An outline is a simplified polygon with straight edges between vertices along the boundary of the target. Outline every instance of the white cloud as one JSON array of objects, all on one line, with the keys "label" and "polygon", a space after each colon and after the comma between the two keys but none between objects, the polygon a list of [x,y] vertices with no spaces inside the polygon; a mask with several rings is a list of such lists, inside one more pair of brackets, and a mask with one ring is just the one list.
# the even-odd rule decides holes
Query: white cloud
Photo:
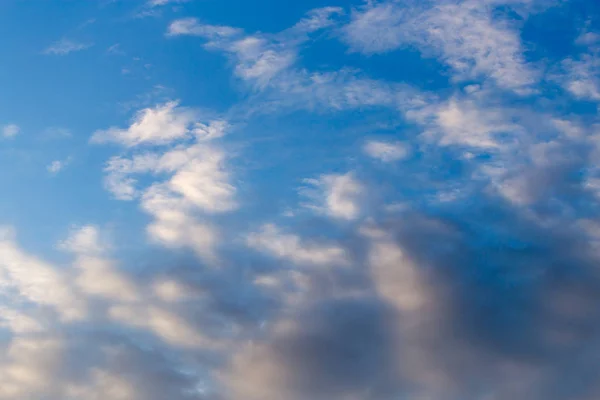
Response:
[{"label": "white cloud", "polygon": [[508,134],[512,136],[523,132],[523,128],[513,122],[504,114],[505,110],[492,106],[483,106],[476,101],[468,98],[452,98],[446,102],[438,104],[431,104],[420,109],[410,110],[406,113],[407,117],[427,127],[422,136],[428,140],[432,140],[443,146],[460,145],[478,148],[496,148],[502,146],[502,142],[496,136],[500,134]]},{"label": "white cloud", "polygon": [[173,21],[169,26],[167,35],[171,36],[188,35],[197,36],[214,39],[225,38],[239,35],[243,33],[242,30],[226,26],[222,26],[202,24],[195,18],[184,18]]},{"label": "white cloud", "polygon": [[20,334],[37,333],[43,331],[44,328],[41,322],[22,312],[5,306],[0,306],[0,327],[9,328],[14,334]]},{"label": "white cloud", "polygon": [[14,124],[9,124],[2,127],[2,136],[5,138],[12,138],[14,137],[20,133],[20,128],[18,125]]},{"label": "white cloud", "polygon": [[154,220],[147,228],[149,236],[155,241],[171,248],[190,247],[199,255],[210,261],[215,261],[215,248],[218,243],[219,235],[217,230],[209,224],[200,222],[194,214],[194,207],[184,198],[174,193],[163,185],[155,185],[147,190],[142,199],[142,208],[148,213],[153,216]]},{"label": "white cloud", "polygon": [[314,9],[308,12],[306,16],[302,19],[293,27],[290,29],[308,33],[317,31],[331,26],[335,24],[334,16],[343,15],[344,11],[341,7],[323,7]]},{"label": "white cloud", "polygon": [[[214,248],[218,241],[218,232],[209,223],[201,222],[200,214],[216,214],[228,212],[239,208],[235,199],[236,189],[230,182],[231,178],[226,165],[227,153],[212,143],[224,135],[229,126],[225,121],[216,120],[207,124],[199,122],[196,111],[177,106],[176,101],[153,109],[142,110],[128,129],[113,128],[95,135],[94,142],[113,140],[127,147],[133,147],[149,143],[164,145],[185,137],[194,141],[180,144],[162,152],[140,153],[127,157],[119,156],[111,158],[106,165],[105,187],[121,200],[132,200],[140,197],[141,207],[155,219],[148,227],[148,233],[151,239],[168,247],[189,247],[208,260],[215,261]],[[144,188],[138,189],[136,175],[143,174],[167,176]]]},{"label": "white cloud", "polygon": [[167,32],[168,36],[190,35],[202,37],[208,41],[204,46],[208,49],[216,49],[226,52],[231,57],[235,64],[235,72],[236,76],[249,83],[256,89],[263,90],[273,84],[277,85],[278,79],[292,69],[298,57],[298,47],[309,39],[307,34],[326,28],[332,24],[332,17],[342,12],[341,8],[331,7],[326,7],[313,10],[297,24],[291,28],[278,34],[269,35],[265,34],[245,35],[242,30],[226,26],[202,24],[195,18],[186,18],[173,21]]},{"label": "white cloud", "polygon": [[398,310],[405,312],[415,312],[420,310],[430,296],[427,292],[427,286],[424,284],[417,268],[404,253],[400,247],[389,237],[384,232],[383,236],[374,238],[371,244],[368,255],[368,263],[377,289],[381,296],[396,306]]},{"label": "white cloud", "polygon": [[184,285],[179,282],[172,279],[160,279],[153,284],[153,293],[159,298],[163,301],[169,303],[173,303],[190,298],[192,295],[191,291]]},{"label": "white cloud", "polygon": [[17,295],[29,302],[42,306],[53,307],[65,320],[79,319],[84,317],[86,313],[86,306],[77,295],[66,276],[52,266],[22,251],[14,241],[12,233],[11,235],[6,229],[0,242],[0,285],[4,289],[15,290]]},{"label": "white cloud", "polygon": [[177,346],[190,347],[194,347],[209,346],[211,342],[190,325],[182,318],[166,310],[152,306],[148,307],[142,306],[126,306],[121,305],[112,307],[109,312],[110,317],[127,325],[150,330],[166,342]]},{"label": "white cloud", "polygon": [[104,257],[106,251],[108,247],[101,238],[100,232],[97,227],[89,225],[72,229],[68,238],[58,244],[59,248],[74,254],[76,258],[74,264],[76,272],[74,280],[75,285],[84,293],[89,296],[101,296],[113,301],[136,301],[140,296],[137,289],[131,281],[116,269],[112,262]]},{"label": "white cloud", "polygon": [[92,225],[86,225],[80,227],[72,228],[69,237],[63,241],[59,242],[58,247],[62,250],[76,254],[91,255],[103,253],[106,249],[106,245],[102,244],[100,238],[100,234],[98,228]]},{"label": "white cloud", "polygon": [[397,49],[408,41],[409,32],[403,24],[409,16],[413,16],[408,7],[403,8],[391,2],[369,6],[363,10],[353,12],[351,22],[343,30],[344,35],[343,39],[352,46],[353,50],[362,52],[367,54],[376,53],[381,53]]},{"label": "white cloud", "polygon": [[315,242],[303,242],[298,236],[281,232],[276,226],[269,224],[264,226],[260,232],[248,235],[247,242],[249,246],[256,249],[281,259],[286,259],[298,264],[329,265],[347,263],[347,255],[343,248],[333,245],[327,245]]},{"label": "white cloud", "polygon": [[138,192],[135,187],[137,180],[131,177],[132,174],[137,174],[146,173],[154,170],[158,164],[159,160],[159,156],[155,154],[150,153],[148,154],[138,154],[134,155],[130,158],[126,158],[119,156],[112,157],[106,164],[104,171],[108,173],[104,181],[105,186],[118,200],[132,200],[138,196]]},{"label": "white cloud", "polygon": [[0,398],[11,400],[25,398],[43,397],[48,395],[47,389],[52,386],[54,377],[53,369],[58,368],[65,346],[61,340],[53,338],[36,339],[32,338],[17,338],[10,343],[3,356],[3,361],[0,365]]},{"label": "white cloud", "polygon": [[195,111],[178,106],[177,102],[172,101],[154,108],[147,108],[138,112],[134,118],[130,126],[126,129],[115,127],[95,132],[91,139],[92,143],[116,142],[125,146],[131,147],[143,144],[162,145],[166,144],[178,139],[182,139],[190,135],[193,124],[199,117]]},{"label": "white cloud", "polygon": [[169,4],[173,4],[184,3],[189,1],[191,0],[148,0],[148,6],[153,7],[164,6]]},{"label": "white cloud", "polygon": [[226,54],[233,64],[234,74],[259,95],[252,97],[236,111],[246,113],[271,113],[280,108],[307,109],[318,111],[331,110],[342,110],[369,107],[397,107],[418,101],[419,94],[405,85],[370,79],[361,75],[360,71],[348,69],[330,72],[312,72],[298,67],[297,62],[301,46],[311,39],[311,34],[336,24],[335,18],[344,11],[333,6],[313,10],[292,27],[275,34],[256,33],[247,35],[240,29],[225,26],[204,24],[193,18],[186,18],[173,21],[167,32],[167,36],[192,35],[206,39],[204,46],[208,51],[220,51]]},{"label": "white cloud", "polygon": [[306,179],[305,183],[312,185],[314,188],[303,188],[301,191],[315,202],[305,206],[316,210],[337,219],[353,220],[357,218],[361,212],[360,207],[360,202],[364,192],[364,188],[354,177],[352,173],[348,173],[343,175],[330,174],[321,176],[317,179]]},{"label": "white cloud", "polygon": [[75,261],[74,266],[79,272],[75,279],[75,283],[82,292],[89,296],[93,296],[102,297],[114,302],[130,302],[137,301],[140,296],[134,284],[124,275],[117,270],[111,261],[98,256],[91,256],[81,255]]},{"label": "white cloud", "polygon": [[390,142],[373,140],[369,140],[364,145],[363,149],[366,154],[371,157],[387,163],[401,160],[405,158],[409,155],[409,148],[405,143],[397,142]]},{"label": "white cloud", "polygon": [[66,389],[68,399],[75,398],[86,400],[106,399],[113,400],[134,400],[138,398],[137,391],[133,384],[123,377],[109,371],[96,368],[92,370],[90,383],[86,385],[76,385],[78,384],[69,385]]},{"label": "white cloud", "polygon": [[501,87],[521,93],[530,93],[529,86],[538,81],[538,72],[525,61],[519,33],[513,29],[505,22],[496,20],[492,15],[493,7],[487,2],[469,0],[461,2],[450,1],[433,4],[426,2],[417,5],[390,1],[381,3],[371,3],[363,9],[353,13],[352,20],[343,30],[343,38],[353,50],[368,54],[387,52],[403,46],[416,45],[426,54],[430,53],[437,56],[454,70],[454,79],[466,80],[490,77]]},{"label": "white cloud", "polygon": [[84,50],[89,48],[93,45],[89,43],[77,42],[69,39],[63,38],[63,39],[56,41],[43,51],[44,54],[53,55],[66,55],[70,53]]},{"label": "white cloud", "polygon": [[71,160],[70,156],[69,158],[68,158],[64,160],[56,160],[50,163],[46,168],[49,173],[53,175],[55,175],[62,171],[64,168],[68,166]]},{"label": "white cloud", "polygon": [[579,45],[586,46],[590,46],[600,42],[600,34],[593,32],[585,32],[587,33],[583,33],[576,39],[575,43]]},{"label": "white cloud", "polygon": [[596,101],[600,101],[600,58],[591,54],[583,54],[578,59],[568,58],[562,62],[562,70],[559,74],[554,74],[551,78],[561,84],[565,90],[569,92],[578,99]]}]

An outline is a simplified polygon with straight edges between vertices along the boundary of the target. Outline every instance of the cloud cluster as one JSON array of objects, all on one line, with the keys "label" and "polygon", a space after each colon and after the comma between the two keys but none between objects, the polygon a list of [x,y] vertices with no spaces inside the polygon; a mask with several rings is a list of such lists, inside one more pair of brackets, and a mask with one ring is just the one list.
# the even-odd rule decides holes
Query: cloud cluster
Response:
[{"label": "cloud cluster", "polygon": [[[137,152],[130,156],[115,156],[108,161],[105,170],[107,174],[105,185],[118,200],[140,200],[141,208],[153,217],[154,221],[148,227],[148,233],[152,239],[171,247],[189,247],[210,260],[215,257],[214,250],[218,240],[218,232],[209,224],[201,221],[202,214],[218,214],[235,210],[238,206],[235,198],[236,190],[231,181],[230,173],[226,166],[228,157],[224,150],[212,142],[225,134],[228,125],[223,121],[213,121],[207,125],[199,121],[199,116],[195,111],[178,106],[175,101],[152,108],[147,108],[138,113],[128,128],[124,129],[114,127],[104,131],[97,131],[92,138],[93,143],[112,141],[131,149],[150,145],[161,146],[163,150]],[[142,174],[167,177],[162,181],[157,180],[140,191],[136,186],[136,177]]]},{"label": "cloud cluster", "polygon": [[[573,98],[596,104],[596,55],[575,55],[554,65],[543,86],[541,71],[527,59],[517,24],[507,15],[526,17],[543,5],[534,0],[441,0],[420,2],[370,1],[349,12],[335,6],[316,9],[280,33],[253,33],[188,17],[170,22],[167,36],[198,36],[206,50],[224,52],[248,96],[224,118],[207,118],[204,113],[173,100],[139,109],[128,123],[95,131],[90,144],[115,151],[104,166],[105,187],[115,201],[133,201],[149,218],[145,232],[152,243],[177,252],[176,262],[153,258],[154,267],[142,271],[118,257],[109,231],[94,225],[75,226],[56,246],[66,261],[43,259],[26,250],[11,227],[0,228],[0,400],[183,400],[190,399],[257,400],[389,400],[402,398],[440,400],[591,400],[600,396],[600,229],[597,204],[600,194],[598,118],[560,107]],[[248,217],[235,156],[228,138],[260,113],[260,122],[278,120],[291,108],[333,124],[332,112],[359,109],[367,115],[377,106],[401,124],[369,124],[390,131],[386,140],[373,128],[336,162],[322,162],[322,171],[275,182],[287,186],[292,195],[280,200],[296,211],[285,219],[270,210]],[[312,71],[302,67],[301,50],[326,28],[362,58],[412,45],[446,65],[453,77],[449,89],[434,93],[403,83],[374,79],[355,69]],[[592,46],[593,36],[575,39],[578,46]],[[553,91],[547,100],[528,97],[545,90]],[[160,0],[147,3],[156,7],[173,2]],[[243,148],[251,155],[252,141]]]}]

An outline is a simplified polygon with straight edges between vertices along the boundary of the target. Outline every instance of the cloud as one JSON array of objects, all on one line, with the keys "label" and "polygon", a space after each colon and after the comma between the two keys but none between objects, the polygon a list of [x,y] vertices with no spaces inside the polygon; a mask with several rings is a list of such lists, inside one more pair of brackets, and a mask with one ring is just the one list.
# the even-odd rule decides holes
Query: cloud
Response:
[{"label": "cloud", "polygon": [[[309,40],[311,34],[334,25],[334,18],[342,13],[342,9],[335,7],[325,7],[312,10],[296,24],[290,28],[276,34],[260,34],[247,35],[240,29],[226,26],[203,24],[194,18],[186,18],[173,21],[167,32],[168,36],[192,35],[201,37],[208,41],[203,46],[209,50],[219,50],[228,54],[235,64],[234,71],[236,76],[251,85],[255,90],[260,91],[275,87],[280,90],[287,88],[292,89],[300,85],[305,85],[303,74],[293,69],[298,57],[300,46]],[[308,82],[312,79],[309,75]]]},{"label": "cloud", "polygon": [[109,310],[109,314],[113,319],[130,326],[149,330],[168,343],[176,346],[189,347],[198,347],[210,345],[210,342],[201,335],[195,328],[191,326],[183,319],[169,312],[156,307],[141,306],[137,307],[119,305],[113,307]]},{"label": "cloud", "polygon": [[582,34],[576,39],[575,43],[579,45],[586,46],[590,46],[600,42],[600,35],[594,32],[586,32]]},{"label": "cloud", "polygon": [[121,45],[120,43],[116,43],[107,48],[106,53],[110,55],[125,55],[126,53],[123,49],[122,51]]},{"label": "cloud", "polygon": [[20,128],[18,125],[14,124],[11,124],[3,126],[2,131],[2,136],[5,138],[12,138],[19,134],[20,132]]},{"label": "cloud", "polygon": [[[314,32],[338,26],[344,13],[335,7],[314,10],[288,29],[275,34],[253,33],[192,20],[178,20],[171,34],[203,37],[206,48],[227,53],[236,77],[247,85],[242,106],[226,111],[227,120],[207,118],[203,112],[176,102],[148,100],[128,123],[96,131],[91,143],[105,143],[104,187],[116,200],[130,201],[148,217],[141,221],[150,240],[166,249],[131,249],[137,229],[116,229],[116,238],[95,224],[73,226],[57,247],[67,254],[39,257],[26,250],[35,240],[17,241],[12,228],[0,228],[0,399],[94,400],[303,399],[393,400],[403,398],[437,400],[592,400],[600,393],[600,273],[600,225],[597,221],[599,133],[595,114],[569,98],[595,101],[593,95],[564,94],[545,84],[534,87],[536,69],[524,61],[515,25],[503,19],[509,14],[525,15],[537,2],[530,0],[445,1],[400,8],[400,2],[369,2],[354,12],[350,26],[364,17],[363,37],[352,37],[361,52],[360,39],[378,53],[414,43],[444,61],[465,84],[430,93],[398,83],[371,78],[368,73],[347,68],[336,71],[308,70],[299,61]],[[333,147],[326,160],[306,167],[286,157],[285,172],[261,170],[256,181],[255,164],[272,154],[256,144],[255,126],[283,128],[299,121],[311,129],[314,118],[333,130],[326,140]],[[586,81],[568,61],[556,67],[557,83],[569,91],[571,79]],[[286,208],[295,200],[295,183],[308,175],[299,191],[303,207],[282,219],[271,197]],[[414,31],[399,32],[395,23],[432,28],[411,37]],[[518,94],[543,92],[544,97],[515,98]],[[585,55],[572,55],[572,63],[589,62]],[[295,136],[288,151],[301,155]],[[593,64],[585,78],[594,83]],[[128,223],[115,214],[117,228]],[[304,110],[285,120],[288,110]],[[366,156],[391,165],[364,161]]]},{"label": "cloud", "polygon": [[93,46],[89,43],[78,42],[68,39],[64,38],[55,42],[45,49],[42,53],[49,55],[66,55],[70,53],[85,50]]},{"label": "cloud", "polygon": [[160,105],[155,108],[148,108],[138,111],[133,119],[129,128],[125,129],[114,127],[108,129],[95,132],[91,139],[91,143],[96,143],[115,142],[130,147],[136,146],[142,144],[166,144],[177,139],[183,139],[191,133],[191,128],[197,117],[194,111],[185,108],[179,107],[177,102],[168,102],[168,103]]},{"label": "cloud", "polygon": [[2,271],[2,285],[5,290],[14,291],[15,297],[55,310],[64,320],[82,319],[86,314],[86,307],[84,302],[80,301],[77,294],[65,275],[61,272],[56,270],[50,265],[22,251],[14,241],[14,235],[8,228],[0,243],[0,252],[2,260],[0,264],[0,271]]},{"label": "cloud", "polygon": [[73,228],[68,238],[58,243],[58,247],[62,250],[77,254],[86,254],[90,255],[97,254],[104,252],[106,246],[100,243],[100,234],[97,227],[90,225],[74,228]]},{"label": "cloud", "polygon": [[401,160],[407,157],[409,153],[408,145],[400,142],[389,142],[373,140],[369,140],[364,145],[363,149],[366,154],[371,157],[387,163]]},{"label": "cloud", "polygon": [[164,6],[169,4],[173,4],[184,3],[189,1],[191,0],[148,0],[147,4],[149,7],[153,7]]},{"label": "cloud", "polygon": [[158,352],[139,348],[123,338],[118,339],[98,338],[96,340],[80,336],[76,338],[45,334],[36,336],[12,338],[3,349],[0,370],[0,395],[3,399],[12,400],[44,396],[49,398],[93,400],[100,398],[115,400],[137,400],[146,399],[157,400],[165,398],[191,398],[183,393],[193,390],[195,381],[189,376],[177,371],[176,366]]},{"label": "cloud", "polygon": [[554,80],[561,84],[563,88],[575,97],[582,100],[595,101],[600,101],[600,81],[597,76],[600,70],[600,60],[594,54],[583,54],[578,58],[567,58],[561,63],[562,70],[551,77]]},{"label": "cloud", "polygon": [[500,87],[524,94],[531,91],[530,86],[539,80],[539,72],[525,60],[523,46],[518,32],[510,27],[508,23],[492,16],[493,7],[491,2],[466,1],[462,2],[449,1],[414,3],[402,3],[391,1],[377,3],[370,3],[362,9],[354,11],[351,22],[342,29],[342,38],[352,50],[368,54],[382,53],[409,46],[415,45],[426,55],[436,56],[453,70],[453,79],[460,81],[479,79],[491,79]]},{"label": "cloud", "polygon": [[260,399],[271,400],[284,398],[292,400],[309,398],[319,400],[333,397],[358,399],[391,398],[394,386],[398,385],[392,339],[389,324],[391,316],[385,306],[376,299],[364,298],[331,300],[300,311],[292,317],[278,321],[271,331],[268,341],[248,343],[236,354],[223,378],[231,398],[245,397],[251,400]]},{"label": "cloud", "polygon": [[441,104],[433,103],[419,109],[409,110],[406,114],[409,119],[413,119],[428,128],[422,134],[425,139],[434,140],[440,145],[444,146],[459,145],[477,148],[493,148],[501,146],[508,138],[500,139],[501,135],[510,136],[521,133],[523,128],[517,124],[510,122],[509,115],[505,115],[509,110],[491,105],[482,106],[478,105],[477,99],[468,98],[453,98]]},{"label": "cloud", "polygon": [[169,26],[167,35],[172,36],[187,35],[218,39],[221,38],[225,38],[242,34],[242,30],[226,26],[219,26],[202,24],[195,18],[183,18],[172,22]]},{"label": "cloud", "polygon": [[320,176],[318,179],[306,179],[305,182],[314,188],[306,187],[301,192],[316,202],[306,205],[306,206],[337,219],[348,220],[356,219],[360,213],[360,201],[365,189],[354,177],[352,173],[348,173],[344,175],[329,174]]},{"label": "cloud", "polygon": [[[105,186],[118,200],[133,200],[139,198],[142,209],[155,219],[148,227],[148,234],[155,241],[172,248],[189,247],[211,260],[215,259],[214,249],[218,241],[218,232],[208,222],[201,222],[202,215],[227,213],[239,208],[235,199],[236,189],[230,182],[230,173],[226,168],[227,154],[218,146],[211,143],[223,136],[228,127],[224,121],[218,120],[205,124],[200,122],[196,111],[178,106],[175,101],[149,109],[138,112],[130,127],[126,129],[117,128],[96,132],[91,143],[102,143],[106,141],[114,141],[128,148],[151,144],[164,146],[188,138],[188,143],[182,142],[161,152],[150,152],[134,154],[130,157],[115,156],[108,161],[105,168]],[[150,174],[168,176],[162,181],[157,181],[140,191],[136,188],[137,180],[135,175]]]},{"label": "cloud", "polygon": [[250,234],[247,238],[247,243],[251,247],[281,259],[287,259],[295,263],[302,264],[327,265],[342,265],[347,263],[347,255],[343,248],[333,245],[324,245],[316,243],[303,243],[301,239],[295,235],[282,233],[275,225],[264,225],[260,232]]},{"label": "cloud", "polygon": [[64,160],[56,160],[50,163],[46,168],[49,173],[53,175],[56,175],[69,165],[71,161],[70,157]]}]

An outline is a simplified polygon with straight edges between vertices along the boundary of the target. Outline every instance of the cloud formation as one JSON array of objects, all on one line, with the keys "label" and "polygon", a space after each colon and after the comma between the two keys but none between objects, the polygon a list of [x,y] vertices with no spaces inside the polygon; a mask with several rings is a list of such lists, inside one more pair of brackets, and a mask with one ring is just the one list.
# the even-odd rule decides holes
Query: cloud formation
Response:
[{"label": "cloud formation", "polygon": [[453,70],[453,79],[461,81],[480,78],[491,79],[500,87],[522,93],[528,92],[530,86],[539,79],[539,72],[524,59],[524,49],[517,31],[511,27],[509,23],[493,16],[495,2],[487,1],[433,1],[403,3],[394,1],[371,3],[360,9],[354,11],[351,22],[343,28],[342,38],[353,50],[368,54],[384,53],[403,47],[416,46],[426,55],[434,55]]},{"label": "cloud formation", "polygon": [[[155,36],[169,46],[190,35],[191,51],[223,53],[223,68],[235,79],[233,101],[211,113],[200,107],[205,98],[183,93],[180,101],[151,97],[126,112],[132,116],[93,127],[87,152],[101,178],[89,184],[104,190],[110,213],[95,208],[70,215],[48,251],[32,233],[8,225],[0,229],[0,399],[13,400],[307,400],[382,400],[405,399],[452,400],[592,400],[600,396],[600,225],[597,221],[600,192],[597,56],[594,29],[573,28],[572,53],[558,52],[541,60],[524,40],[523,23],[552,3],[531,0],[399,1],[384,0],[310,10],[287,28],[273,33],[233,27],[183,14]],[[415,79],[402,52],[411,49],[423,56],[412,61],[424,79]],[[147,10],[179,1],[144,1]],[[55,160],[48,172],[57,173],[67,164]],[[89,182],[73,181],[63,192],[82,186]],[[420,67],[435,58],[435,72]],[[40,236],[49,230],[38,220]],[[392,63],[393,75],[380,65]],[[97,220],[69,225],[84,218]]]}]

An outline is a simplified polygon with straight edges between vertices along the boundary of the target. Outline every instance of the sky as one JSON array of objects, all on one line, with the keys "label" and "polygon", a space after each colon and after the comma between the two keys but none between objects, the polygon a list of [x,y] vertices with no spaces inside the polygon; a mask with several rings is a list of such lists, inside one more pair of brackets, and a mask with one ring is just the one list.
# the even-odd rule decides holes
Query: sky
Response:
[{"label": "sky", "polygon": [[310,0],[291,2],[272,0],[1,0],[0,15],[0,188],[0,400],[592,400],[600,398],[600,111],[600,3],[595,0]]}]

